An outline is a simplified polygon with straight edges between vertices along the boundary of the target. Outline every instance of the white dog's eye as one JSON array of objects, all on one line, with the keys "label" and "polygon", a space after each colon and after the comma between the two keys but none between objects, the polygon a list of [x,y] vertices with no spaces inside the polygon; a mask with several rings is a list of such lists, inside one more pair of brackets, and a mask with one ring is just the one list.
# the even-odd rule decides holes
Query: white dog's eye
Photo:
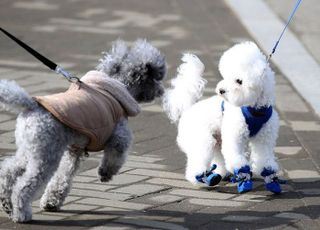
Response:
[{"label": "white dog's eye", "polygon": [[236,79],[236,83],[240,85],[242,85],[242,80],[240,79]]}]

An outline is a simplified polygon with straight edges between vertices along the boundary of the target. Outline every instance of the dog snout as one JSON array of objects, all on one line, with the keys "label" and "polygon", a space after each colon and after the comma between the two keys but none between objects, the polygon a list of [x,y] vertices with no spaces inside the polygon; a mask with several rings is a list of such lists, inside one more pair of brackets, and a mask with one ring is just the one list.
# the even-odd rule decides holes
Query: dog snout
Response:
[{"label": "dog snout", "polygon": [[226,93],[225,89],[220,88],[219,90],[219,94],[222,95]]}]

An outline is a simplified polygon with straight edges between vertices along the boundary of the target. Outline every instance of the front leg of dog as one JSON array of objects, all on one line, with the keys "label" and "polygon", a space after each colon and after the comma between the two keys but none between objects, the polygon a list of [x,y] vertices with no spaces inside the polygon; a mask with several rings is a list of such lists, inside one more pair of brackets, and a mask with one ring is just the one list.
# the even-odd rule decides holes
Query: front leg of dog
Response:
[{"label": "front leg of dog", "polygon": [[40,209],[47,211],[56,211],[60,210],[61,206],[62,206],[65,199],[69,193],[71,188],[72,180],[76,173],[79,167],[80,163],[81,154],[74,153],[69,151],[65,151],[58,168],[54,175],[50,180],[40,201]]},{"label": "front leg of dog", "polygon": [[233,182],[237,182],[238,193],[242,193],[247,192],[251,190],[253,186],[251,178],[251,171],[248,160],[245,155],[245,135],[236,135],[235,130],[228,129],[228,132],[223,133],[222,140],[222,153],[225,159],[226,167],[229,172],[234,174]]},{"label": "front leg of dog", "polygon": [[279,166],[274,155],[273,149],[274,147],[275,146],[271,143],[264,143],[267,141],[265,140],[262,142],[257,139],[251,143],[251,157],[253,172],[257,174],[257,175],[261,175],[264,178],[265,184],[266,189],[276,194],[282,193],[281,192],[281,188],[277,175],[276,175],[279,170]]},{"label": "front leg of dog", "polygon": [[111,136],[107,142],[104,150],[104,154],[98,169],[98,174],[101,182],[107,182],[112,179],[113,175],[117,174],[120,169],[125,162],[127,157],[128,151],[130,147],[132,140],[132,134],[128,126],[126,118],[116,124]]}]

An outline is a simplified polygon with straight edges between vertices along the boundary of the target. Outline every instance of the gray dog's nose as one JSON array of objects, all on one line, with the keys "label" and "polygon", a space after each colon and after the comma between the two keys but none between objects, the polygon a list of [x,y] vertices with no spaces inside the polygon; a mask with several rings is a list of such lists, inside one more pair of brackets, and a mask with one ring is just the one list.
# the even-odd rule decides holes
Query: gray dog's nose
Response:
[{"label": "gray dog's nose", "polygon": [[223,95],[226,91],[223,89],[219,89],[220,96],[221,95]]}]

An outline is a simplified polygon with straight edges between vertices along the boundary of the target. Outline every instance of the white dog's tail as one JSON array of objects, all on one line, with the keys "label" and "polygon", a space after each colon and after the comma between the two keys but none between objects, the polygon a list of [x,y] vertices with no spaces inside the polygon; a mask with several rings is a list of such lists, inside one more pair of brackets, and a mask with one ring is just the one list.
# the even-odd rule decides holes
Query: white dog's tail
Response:
[{"label": "white dog's tail", "polygon": [[31,109],[36,108],[37,104],[28,94],[25,90],[18,85],[15,81],[5,80],[0,80],[0,110],[3,110],[15,113],[19,113],[25,110],[26,109]]},{"label": "white dog's tail", "polygon": [[204,65],[197,56],[188,53],[183,55],[182,59],[183,63],[178,67],[177,71],[178,73],[176,78],[172,79],[171,84],[171,89],[166,90],[165,94],[163,98],[163,107],[168,116],[172,123],[177,123],[180,117],[184,111],[190,107],[201,98],[205,86],[207,82],[202,76],[205,68]]}]

